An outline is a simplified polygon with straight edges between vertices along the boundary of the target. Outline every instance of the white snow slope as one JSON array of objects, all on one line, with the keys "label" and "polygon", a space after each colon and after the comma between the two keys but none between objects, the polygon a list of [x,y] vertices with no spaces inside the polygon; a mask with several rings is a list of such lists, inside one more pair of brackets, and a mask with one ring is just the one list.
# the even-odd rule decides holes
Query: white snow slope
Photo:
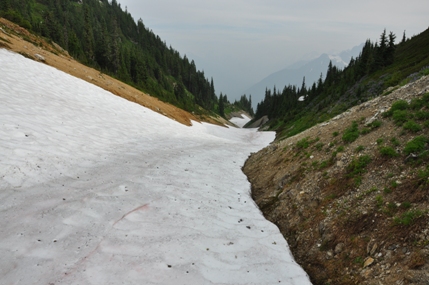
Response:
[{"label": "white snow slope", "polygon": [[294,262],[287,245],[276,226],[265,220],[249,196],[250,186],[240,169],[249,153],[265,146],[274,138],[274,134],[194,123],[193,127],[183,126],[158,114],[48,66],[30,60],[0,48],[0,284],[267,284],[310,284],[307,274]]},{"label": "white snow slope", "polygon": [[248,123],[251,119],[252,118],[250,118],[244,114],[242,114],[241,117],[234,117],[230,119],[230,123],[231,122],[237,126],[241,128]]}]

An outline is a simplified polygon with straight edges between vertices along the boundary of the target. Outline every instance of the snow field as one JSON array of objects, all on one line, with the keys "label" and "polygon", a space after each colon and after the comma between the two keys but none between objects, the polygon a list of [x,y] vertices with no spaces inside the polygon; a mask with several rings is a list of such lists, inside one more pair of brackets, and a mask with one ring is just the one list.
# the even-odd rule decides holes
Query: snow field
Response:
[{"label": "snow field", "polygon": [[52,68],[7,51],[0,49],[0,222],[0,284],[286,284],[310,284],[306,273],[293,261],[286,242],[275,225],[265,220],[250,197],[250,186],[240,169],[249,153],[259,150],[273,140],[275,134],[195,123],[191,127],[187,127],[140,106],[113,95],[97,87]]}]

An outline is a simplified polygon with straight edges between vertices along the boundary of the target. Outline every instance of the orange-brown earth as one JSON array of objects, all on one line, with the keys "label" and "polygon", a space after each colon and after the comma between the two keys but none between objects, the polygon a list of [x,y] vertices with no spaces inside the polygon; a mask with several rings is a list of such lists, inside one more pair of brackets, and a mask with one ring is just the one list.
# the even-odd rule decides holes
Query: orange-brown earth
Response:
[{"label": "orange-brown earth", "polygon": [[158,99],[147,94],[97,70],[84,65],[73,59],[68,53],[55,43],[49,43],[43,38],[29,32],[25,29],[3,18],[0,18],[0,48],[5,48],[23,55],[31,59],[41,61],[48,65],[74,76],[96,85],[116,95],[141,105],[181,123],[190,126],[191,120],[199,122],[204,121],[209,123],[221,125],[229,123],[221,117],[197,116]]}]

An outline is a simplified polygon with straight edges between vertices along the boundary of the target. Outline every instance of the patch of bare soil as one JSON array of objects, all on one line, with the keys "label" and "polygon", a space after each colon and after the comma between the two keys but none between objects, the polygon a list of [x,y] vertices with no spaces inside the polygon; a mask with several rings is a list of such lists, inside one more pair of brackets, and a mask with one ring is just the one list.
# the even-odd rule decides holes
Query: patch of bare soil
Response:
[{"label": "patch of bare soil", "polygon": [[[429,137],[429,120],[417,122],[425,127],[413,133],[396,124],[391,117],[382,116],[398,100],[411,101],[429,92],[429,77],[426,76],[413,83],[398,88],[387,95],[379,97],[355,107],[325,123],[320,124],[293,137],[272,144],[258,153],[252,154],[243,168],[252,185],[252,196],[268,220],[276,224],[287,240],[297,262],[306,270],[314,284],[429,284],[429,181],[428,154],[417,158],[404,153],[405,145],[417,136]],[[352,128],[353,122],[357,122],[358,138],[352,142],[345,142],[342,137]],[[421,108],[421,115],[429,111],[428,106]],[[427,142],[424,150],[429,150]],[[395,151],[388,154],[386,150]]]},{"label": "patch of bare soil", "polygon": [[5,48],[23,55],[31,59],[39,61],[56,68],[62,71],[96,85],[116,95],[151,109],[154,111],[166,116],[183,124],[190,126],[192,120],[199,122],[203,121],[214,124],[222,125],[227,122],[219,117],[214,118],[207,116],[198,117],[172,105],[161,101],[103,73],[80,63],[73,59],[68,53],[55,43],[50,44],[41,37],[34,35],[23,28],[3,18],[0,18],[0,48]]}]

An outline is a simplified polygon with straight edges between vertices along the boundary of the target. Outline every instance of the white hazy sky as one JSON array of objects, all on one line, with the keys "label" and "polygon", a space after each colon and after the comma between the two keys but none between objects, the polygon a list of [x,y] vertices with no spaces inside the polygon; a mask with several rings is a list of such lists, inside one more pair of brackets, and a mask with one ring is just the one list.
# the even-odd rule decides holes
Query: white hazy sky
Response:
[{"label": "white hazy sky", "polygon": [[404,31],[408,37],[422,33],[429,25],[429,0],[363,0],[357,1],[321,0],[219,0],[215,1],[187,0],[118,0],[124,10],[126,8],[136,20],[142,17],[143,23],[169,45],[187,57],[194,60],[198,69],[204,71],[207,77],[213,77],[217,95],[221,91],[231,99],[239,97],[242,92],[268,75],[282,69],[304,57],[330,52],[346,50],[362,43],[367,39],[377,40],[384,29],[394,32],[400,40]]}]

